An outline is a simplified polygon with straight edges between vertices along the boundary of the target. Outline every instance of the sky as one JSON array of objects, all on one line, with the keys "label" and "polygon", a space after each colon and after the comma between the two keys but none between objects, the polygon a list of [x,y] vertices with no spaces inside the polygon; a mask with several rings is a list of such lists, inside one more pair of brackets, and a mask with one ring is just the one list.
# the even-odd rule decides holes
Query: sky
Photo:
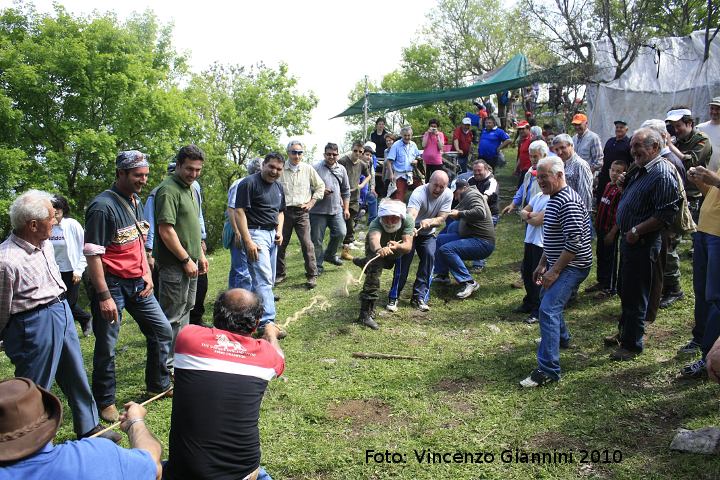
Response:
[{"label": "sky", "polygon": [[[246,1],[126,0],[60,0],[60,4],[73,14],[88,14],[94,11],[114,11],[121,20],[133,12],[152,10],[163,24],[173,23],[174,44],[177,50],[190,52],[192,70],[199,72],[216,62],[249,66],[261,61],[270,67],[282,62],[288,63],[289,72],[298,79],[300,91],[312,90],[319,100],[311,121],[311,134],[300,137],[308,150],[317,145],[317,153],[329,140],[341,144],[348,127],[342,118],[329,120],[349,106],[348,93],[367,74],[371,81],[379,82],[384,75],[399,67],[403,47],[411,45],[425,21],[426,13],[437,4],[437,0],[401,0],[291,1],[287,0],[263,1]],[[35,0],[39,12],[53,12],[52,0]],[[0,7],[13,4],[8,0],[0,0]]]}]

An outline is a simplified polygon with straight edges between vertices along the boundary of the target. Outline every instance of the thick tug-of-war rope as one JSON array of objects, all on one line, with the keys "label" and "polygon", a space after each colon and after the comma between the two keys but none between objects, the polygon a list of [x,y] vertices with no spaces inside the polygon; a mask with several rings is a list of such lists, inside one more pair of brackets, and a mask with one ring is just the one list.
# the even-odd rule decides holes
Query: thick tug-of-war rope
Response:
[{"label": "thick tug-of-war rope", "polygon": [[321,295],[317,295],[311,298],[311,302],[305,307],[298,311],[292,316],[287,318],[284,323],[279,326],[284,329],[285,328],[292,323],[296,321],[304,314],[311,309],[317,304],[317,308],[321,311],[323,311],[330,307],[331,305],[327,298]]},{"label": "thick tug-of-war rope", "polygon": [[[145,401],[140,404],[141,406],[145,406],[150,403],[163,397],[174,389],[171,388]],[[119,426],[123,422],[119,421],[102,430],[90,436],[89,438],[97,437]]]},{"label": "thick tug-of-war rope", "polygon": [[342,296],[349,297],[349,285],[359,285],[361,282],[366,270],[371,263],[380,257],[380,255],[376,255],[366,263],[357,279],[354,278],[350,272],[347,272],[347,275],[345,283],[341,291]]}]

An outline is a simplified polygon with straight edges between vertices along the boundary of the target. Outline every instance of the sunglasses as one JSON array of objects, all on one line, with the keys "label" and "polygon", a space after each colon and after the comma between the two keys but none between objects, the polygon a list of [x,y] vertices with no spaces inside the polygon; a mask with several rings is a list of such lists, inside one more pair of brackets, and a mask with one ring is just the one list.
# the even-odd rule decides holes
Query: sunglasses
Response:
[{"label": "sunglasses", "polygon": [[301,155],[305,152],[302,150],[292,150],[288,153],[292,154],[297,155]]},{"label": "sunglasses", "polygon": [[323,155],[330,157],[337,157],[338,155],[338,153],[331,153],[325,152],[325,154]]}]

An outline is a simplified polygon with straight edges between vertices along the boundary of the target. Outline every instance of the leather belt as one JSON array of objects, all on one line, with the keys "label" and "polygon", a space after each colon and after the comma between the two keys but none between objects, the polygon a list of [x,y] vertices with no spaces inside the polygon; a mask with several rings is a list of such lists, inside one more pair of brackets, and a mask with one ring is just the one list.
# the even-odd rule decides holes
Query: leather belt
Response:
[{"label": "leather belt", "polygon": [[66,292],[63,292],[57,297],[44,304],[39,305],[31,309],[13,314],[12,316],[24,315],[38,311],[49,307],[57,303],[64,301],[66,298]]}]

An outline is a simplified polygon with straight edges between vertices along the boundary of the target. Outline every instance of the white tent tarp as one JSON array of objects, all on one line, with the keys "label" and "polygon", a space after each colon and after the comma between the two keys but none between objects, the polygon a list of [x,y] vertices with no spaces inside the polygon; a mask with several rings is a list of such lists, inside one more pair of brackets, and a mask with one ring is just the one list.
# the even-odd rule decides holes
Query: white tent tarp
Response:
[{"label": "white tent tarp", "polygon": [[720,96],[720,35],[712,42],[708,60],[703,63],[704,45],[704,31],[697,31],[686,37],[668,37],[649,41],[648,45],[656,45],[658,50],[642,47],[637,58],[618,80],[612,80],[615,73],[615,65],[609,42],[597,42],[592,45],[597,71],[593,83],[587,84],[587,94],[589,125],[592,130],[599,134],[603,141],[615,135],[613,121],[620,119],[627,121],[631,132],[647,119],[656,118],[664,119],[667,111],[673,105],[682,104],[690,107],[697,122],[703,122],[709,119],[708,103],[714,96]]}]

